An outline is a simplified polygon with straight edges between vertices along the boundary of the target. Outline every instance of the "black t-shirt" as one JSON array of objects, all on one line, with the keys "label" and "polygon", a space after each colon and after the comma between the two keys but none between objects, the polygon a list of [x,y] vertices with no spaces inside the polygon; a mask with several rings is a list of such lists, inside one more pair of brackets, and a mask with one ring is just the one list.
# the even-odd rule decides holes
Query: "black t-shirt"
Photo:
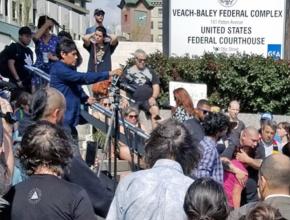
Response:
[{"label": "black t-shirt", "polygon": [[155,84],[160,84],[160,82],[159,78],[156,73],[152,70],[146,67],[144,70],[139,70],[136,66],[132,66],[132,67],[125,70],[122,81],[126,83],[130,86],[135,89],[135,91],[132,95],[134,100],[139,101],[143,101],[147,100],[152,96],[153,92],[152,86]]},{"label": "black t-shirt", "polygon": [[[33,53],[31,49],[27,47],[22,46],[20,43],[11,43],[7,49],[7,55],[8,61],[10,59],[15,60],[15,67],[19,77],[21,81],[28,82],[31,80],[31,76],[29,72],[24,66],[25,65],[31,65],[33,62]],[[11,79],[14,80],[14,79],[11,74]]]},{"label": "black t-shirt", "polygon": [[230,134],[229,137],[232,141],[238,145],[239,144],[240,136],[241,131],[245,128],[245,124],[242,122],[244,121],[238,120],[238,123],[236,127],[232,129]]},{"label": "black t-shirt", "polygon": [[[95,60],[95,49],[98,47],[96,46],[95,48],[93,42],[87,47],[84,48],[87,49],[90,54],[88,64],[88,71],[91,72],[97,72],[110,71],[111,69],[112,64],[111,63],[111,56],[116,48],[118,44],[116,45],[110,45],[110,43],[104,43],[104,47],[103,49],[104,53],[102,57],[98,59],[96,59],[96,63]],[[95,66],[95,62],[97,65]]]},{"label": "black t-shirt", "polygon": [[183,122],[183,123],[188,130],[191,135],[191,136],[193,140],[194,145],[197,146],[204,137],[205,135],[204,130],[200,123],[196,118],[192,118],[192,119],[187,120]]},{"label": "black t-shirt", "polygon": [[[3,215],[5,216],[0,219],[25,220],[80,220],[95,219],[93,209],[86,192],[80,187],[74,184],[72,184],[64,180],[52,175],[34,175],[25,181],[18,184],[10,189],[8,193],[3,197],[12,205],[5,209]],[[11,218],[9,218],[10,212],[11,214]]]}]

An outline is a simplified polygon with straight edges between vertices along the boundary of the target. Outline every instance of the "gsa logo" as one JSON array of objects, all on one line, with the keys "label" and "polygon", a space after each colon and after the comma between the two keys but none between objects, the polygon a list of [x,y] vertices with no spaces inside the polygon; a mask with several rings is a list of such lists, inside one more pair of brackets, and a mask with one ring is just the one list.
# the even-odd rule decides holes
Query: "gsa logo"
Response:
[{"label": "gsa logo", "polygon": [[222,6],[227,7],[231,7],[235,5],[237,1],[238,0],[218,0],[218,1]]},{"label": "gsa logo", "polygon": [[281,44],[268,44],[267,49],[267,54],[268,56],[274,58],[272,59],[277,60],[281,59],[282,52],[282,48]]}]

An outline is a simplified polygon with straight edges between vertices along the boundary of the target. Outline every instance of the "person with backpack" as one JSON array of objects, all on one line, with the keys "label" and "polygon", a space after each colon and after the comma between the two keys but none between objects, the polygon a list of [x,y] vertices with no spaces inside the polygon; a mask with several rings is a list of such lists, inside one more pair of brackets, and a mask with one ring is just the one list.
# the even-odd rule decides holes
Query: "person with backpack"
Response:
[{"label": "person with backpack", "polygon": [[33,51],[27,46],[31,43],[32,37],[32,32],[29,27],[25,26],[20,28],[18,33],[19,35],[19,41],[15,43],[12,43],[3,50],[0,55],[0,74],[8,79],[18,87],[28,92],[31,92],[31,75],[24,65],[33,65]]}]

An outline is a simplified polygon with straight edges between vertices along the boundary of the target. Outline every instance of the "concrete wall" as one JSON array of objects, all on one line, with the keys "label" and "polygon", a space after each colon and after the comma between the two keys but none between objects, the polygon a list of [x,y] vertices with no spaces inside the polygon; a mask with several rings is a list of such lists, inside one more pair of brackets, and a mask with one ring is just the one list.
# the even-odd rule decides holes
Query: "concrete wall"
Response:
[{"label": "concrete wall", "polygon": [[119,42],[119,44],[114,53],[112,56],[112,64],[113,68],[118,68],[120,64],[123,64],[124,65],[128,59],[128,58],[132,57],[132,55],[138,48],[142,49],[148,54],[153,53],[159,50],[160,51],[162,51],[162,43],[156,42]]},{"label": "concrete wall", "polygon": [[[125,42],[121,41],[123,42],[119,42],[119,44],[112,56],[112,68],[119,68],[120,64],[125,65],[127,60],[130,58],[135,51],[136,50],[140,48],[142,49],[148,54],[156,52],[157,50],[162,51],[162,43],[156,42]],[[83,48],[83,42],[81,41],[75,41],[80,52],[83,58],[83,62],[81,66],[79,68],[80,71],[86,71],[89,57],[89,55],[88,51]]]},{"label": "concrete wall", "polygon": [[2,51],[6,45],[8,45],[12,42],[14,41],[8,36],[0,34],[0,51]]},{"label": "concrete wall", "polygon": [[[260,114],[241,113],[239,115],[239,119],[243,121],[244,122],[246,126],[252,126],[258,129],[259,129],[260,125],[259,122],[260,118]],[[144,112],[141,112],[140,115],[140,120],[145,126],[147,128],[151,129],[151,123],[149,119],[145,117],[145,116]],[[290,116],[282,115],[274,115],[273,119],[278,123],[281,122],[285,121],[290,122]],[[160,113],[162,119],[167,119],[171,117],[171,111],[169,110],[161,110]]]}]

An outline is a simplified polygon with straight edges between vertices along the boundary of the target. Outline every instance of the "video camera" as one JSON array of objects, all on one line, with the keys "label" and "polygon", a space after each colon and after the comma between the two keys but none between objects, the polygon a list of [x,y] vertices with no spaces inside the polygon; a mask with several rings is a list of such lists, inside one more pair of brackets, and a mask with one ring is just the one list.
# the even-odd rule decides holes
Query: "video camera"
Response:
[{"label": "video camera", "polygon": [[[117,91],[116,90],[122,89],[124,90],[132,93],[135,92],[135,89],[128,84],[122,80],[121,76],[114,75],[112,78],[111,85],[109,89],[109,91],[113,93]],[[127,68],[127,65],[121,65],[122,70],[123,68],[123,74]],[[125,75],[124,77],[126,77]]]}]

